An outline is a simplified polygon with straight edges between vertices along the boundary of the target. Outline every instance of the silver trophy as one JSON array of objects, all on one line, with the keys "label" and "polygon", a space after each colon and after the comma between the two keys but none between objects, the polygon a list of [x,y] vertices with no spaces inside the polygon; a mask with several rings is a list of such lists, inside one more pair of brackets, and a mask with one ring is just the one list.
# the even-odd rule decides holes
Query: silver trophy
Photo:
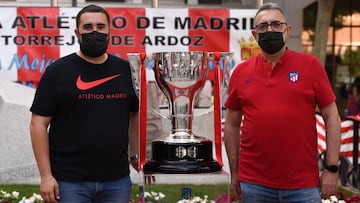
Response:
[{"label": "silver trophy", "polygon": [[[212,58],[212,53],[204,52],[160,52],[158,53],[148,54],[145,63],[152,64],[156,83],[168,100],[169,110],[169,115],[168,117],[171,121],[171,132],[168,134],[152,142],[152,158],[145,163],[144,168],[144,172],[153,173],[203,173],[220,171],[222,167],[217,161],[212,158],[213,152],[212,141],[200,136],[194,135],[192,131],[192,127],[194,104],[195,98],[206,82],[209,69],[209,63]],[[127,54],[134,73],[138,75],[139,57],[133,54]],[[138,81],[135,76],[132,81]],[[140,86],[135,83],[135,87]]]}]

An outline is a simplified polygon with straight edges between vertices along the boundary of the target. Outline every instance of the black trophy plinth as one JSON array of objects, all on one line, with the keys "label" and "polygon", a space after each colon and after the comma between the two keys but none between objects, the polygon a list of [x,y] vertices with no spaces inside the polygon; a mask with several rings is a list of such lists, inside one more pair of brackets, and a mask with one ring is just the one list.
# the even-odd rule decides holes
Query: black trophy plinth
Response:
[{"label": "black trophy plinth", "polygon": [[204,173],[215,172],[220,171],[222,167],[217,161],[213,160],[212,155],[212,142],[213,141],[201,138],[196,141],[185,142],[182,140],[181,142],[162,140],[152,142],[152,159],[144,164],[144,173],[161,173],[176,174],[199,173]]}]

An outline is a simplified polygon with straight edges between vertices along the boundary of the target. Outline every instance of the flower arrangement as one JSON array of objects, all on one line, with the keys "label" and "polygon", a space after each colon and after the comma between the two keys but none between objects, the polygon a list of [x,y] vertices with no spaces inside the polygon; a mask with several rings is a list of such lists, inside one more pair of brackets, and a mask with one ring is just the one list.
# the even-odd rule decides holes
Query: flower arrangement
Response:
[{"label": "flower arrangement", "polygon": [[15,203],[19,198],[19,193],[15,191],[14,191],[11,193],[6,192],[2,190],[0,190],[0,203]]},{"label": "flower arrangement", "polygon": [[360,195],[354,194],[351,196],[345,196],[341,191],[336,195],[331,196],[327,199],[323,199],[322,202],[323,203],[360,203]]},{"label": "flower arrangement", "polygon": [[[209,200],[207,195],[204,195],[204,197],[195,196],[189,199],[185,199],[179,200],[175,203],[225,203],[229,202],[230,196],[231,195],[225,194],[221,194],[214,200]],[[165,196],[163,193],[159,192],[149,191],[151,192],[144,192],[143,199],[145,200],[139,200],[139,203],[141,202],[148,203],[158,203],[167,202],[164,200]],[[131,203],[135,202],[132,199]]]},{"label": "flower arrangement", "polygon": [[7,191],[0,190],[0,203],[45,203],[39,194],[32,193],[34,194],[30,197],[29,198],[23,197],[20,200],[20,196],[19,192],[15,191],[14,191],[10,193],[6,192]]},{"label": "flower arrangement", "polygon": [[[10,193],[2,190],[0,190],[0,203],[45,203],[39,194],[33,193],[33,195],[28,198],[24,197],[20,198],[19,192],[15,191]],[[190,199],[183,199],[176,202],[177,203],[222,203],[229,202],[230,196],[229,194],[222,194],[213,200],[209,200],[207,195],[204,195],[204,197],[195,196]],[[340,191],[338,194],[322,200],[322,203],[360,203],[360,194],[354,194],[351,196],[346,196]],[[164,202],[165,194],[158,192],[151,191],[149,192],[144,192],[144,203],[160,203]]]},{"label": "flower arrangement", "polygon": [[230,202],[230,198],[231,199],[229,194],[221,194],[214,199],[216,200],[208,200],[208,196],[206,195],[205,194],[203,199],[199,197],[196,196],[190,199],[186,199],[180,200],[176,203],[226,203]]},{"label": "flower arrangement", "polygon": [[208,200],[208,196],[206,195],[204,195],[203,199],[200,197],[196,196],[190,199],[185,199],[177,201],[177,203],[215,203],[214,201],[210,201]]},{"label": "flower arrangement", "polygon": [[146,203],[148,202],[155,203],[161,203],[162,201],[165,197],[165,195],[163,193],[159,192],[149,191],[151,192],[144,192],[144,198]]},{"label": "flower arrangement", "polygon": [[332,196],[331,196],[327,199],[322,199],[322,203],[347,203],[343,200],[338,200],[338,198],[334,195]]}]

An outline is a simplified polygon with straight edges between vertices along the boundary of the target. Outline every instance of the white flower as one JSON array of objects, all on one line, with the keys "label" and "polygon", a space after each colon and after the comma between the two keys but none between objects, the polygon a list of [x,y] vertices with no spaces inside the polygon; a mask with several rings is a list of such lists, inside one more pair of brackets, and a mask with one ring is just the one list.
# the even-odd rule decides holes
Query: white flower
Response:
[{"label": "white flower", "polygon": [[338,200],[338,198],[334,195],[332,196],[331,196],[327,199],[322,199],[322,203],[347,203],[343,200]]},{"label": "white flower", "polygon": [[144,192],[144,198],[148,198],[152,196],[151,195],[149,192]]},{"label": "white flower", "polygon": [[332,196],[330,196],[330,201],[335,202],[339,201],[338,200],[336,196],[334,195]]},{"label": "white flower", "polygon": [[24,197],[18,202],[21,203],[28,203],[26,197]]},{"label": "white flower", "polygon": [[11,196],[11,194],[9,193],[5,193],[4,196],[6,198],[10,198]]},{"label": "white flower", "polygon": [[144,198],[147,203],[147,201],[156,202],[161,202],[161,200],[165,198],[165,195],[163,193],[151,191],[149,192],[144,192]]},{"label": "white flower", "polygon": [[13,197],[17,199],[19,198],[19,192],[15,191],[13,191],[12,194]]},{"label": "white flower", "polygon": [[34,199],[33,201],[30,197],[30,199],[26,199],[24,196],[23,199],[18,203],[34,203]]},{"label": "white flower", "polygon": [[33,197],[34,196],[36,200],[43,200],[40,194],[33,193]]},{"label": "white flower", "polygon": [[165,198],[165,194],[164,194],[160,192],[159,191],[159,196],[161,199]]},{"label": "white flower", "polygon": [[191,199],[183,199],[176,202],[178,203],[214,203],[216,202],[212,200],[210,201],[208,200],[208,196],[206,195],[204,195],[204,199],[203,199],[200,197],[196,196]]}]

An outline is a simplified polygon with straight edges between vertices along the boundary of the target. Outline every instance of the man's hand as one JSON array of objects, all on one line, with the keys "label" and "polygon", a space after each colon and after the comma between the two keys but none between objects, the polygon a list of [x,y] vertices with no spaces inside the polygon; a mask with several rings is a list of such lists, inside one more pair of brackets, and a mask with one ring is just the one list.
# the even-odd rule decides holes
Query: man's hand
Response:
[{"label": "man's hand", "polygon": [[46,177],[41,177],[40,190],[40,194],[43,199],[46,203],[57,203],[60,198],[59,186],[56,180],[53,176],[44,176]]},{"label": "man's hand", "polygon": [[231,194],[231,200],[234,201],[240,200],[241,203],[241,195],[240,184],[239,180],[236,179],[238,178],[231,178],[230,190]]},{"label": "man's hand", "polygon": [[338,173],[334,173],[327,171],[329,170],[324,170],[322,174],[321,173],[320,181],[321,193],[321,197],[324,199],[326,199],[332,195],[334,195],[337,193],[338,183]]}]

